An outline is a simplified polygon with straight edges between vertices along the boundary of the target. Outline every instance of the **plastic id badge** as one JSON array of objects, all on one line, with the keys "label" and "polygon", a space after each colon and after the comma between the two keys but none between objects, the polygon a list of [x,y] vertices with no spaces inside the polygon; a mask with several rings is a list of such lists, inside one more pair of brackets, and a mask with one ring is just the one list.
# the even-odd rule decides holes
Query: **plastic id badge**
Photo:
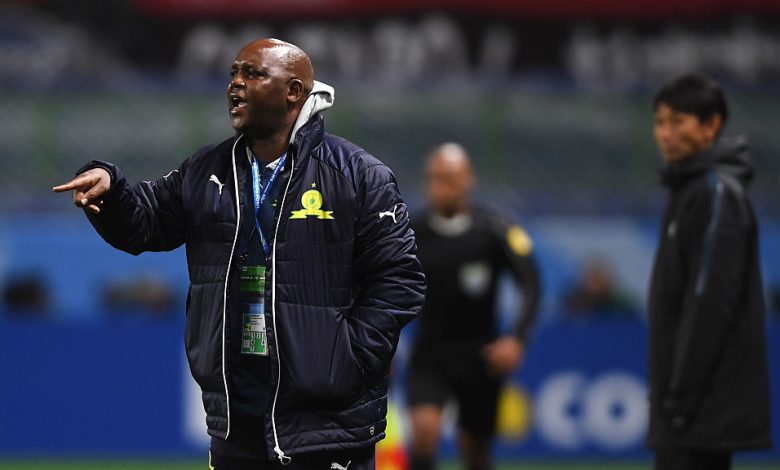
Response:
[{"label": "plastic id badge", "polygon": [[253,303],[248,305],[249,312],[243,314],[242,342],[242,346],[241,350],[242,354],[247,354],[267,356],[268,350],[266,328],[264,310],[264,304],[260,303]]}]

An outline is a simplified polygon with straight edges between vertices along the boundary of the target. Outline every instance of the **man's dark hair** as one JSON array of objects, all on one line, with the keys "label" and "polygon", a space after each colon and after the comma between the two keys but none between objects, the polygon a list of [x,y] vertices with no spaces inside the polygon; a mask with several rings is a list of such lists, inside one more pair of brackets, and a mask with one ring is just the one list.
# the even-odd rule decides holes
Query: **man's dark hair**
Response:
[{"label": "man's dark hair", "polygon": [[725,126],[728,116],[728,108],[723,90],[717,82],[706,74],[696,72],[681,76],[662,86],[655,95],[653,99],[653,110],[657,110],[660,104],[664,103],[676,111],[696,115],[702,123],[708,121],[716,114],[721,116],[722,123],[721,128]]}]

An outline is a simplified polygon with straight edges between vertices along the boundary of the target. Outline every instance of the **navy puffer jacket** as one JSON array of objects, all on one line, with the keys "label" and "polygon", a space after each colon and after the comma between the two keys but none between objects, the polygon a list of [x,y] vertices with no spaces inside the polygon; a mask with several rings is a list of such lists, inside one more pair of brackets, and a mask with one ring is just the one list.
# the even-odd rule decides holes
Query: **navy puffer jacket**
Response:
[{"label": "navy puffer jacket", "polygon": [[[391,170],[364,150],[341,138],[325,133],[323,118],[318,113],[298,131],[288,150],[287,167],[290,176],[278,199],[275,240],[267,268],[267,334],[272,365],[271,382],[272,397],[267,408],[265,436],[271,457],[283,459],[304,453],[369,446],[384,437],[389,367],[397,345],[401,328],[416,316],[424,302],[425,282],[407,212]],[[105,167],[113,178],[100,215],[88,214],[91,223],[109,244],[130,253],[171,250],[185,243],[190,280],[186,320],[185,345],[191,371],[202,391],[209,435],[226,438],[230,432],[231,371],[240,350],[241,324],[237,309],[238,283],[236,243],[244,201],[251,200],[251,179],[240,159],[246,159],[243,138],[238,136],[200,150],[177,169],[156,181],[129,185],[117,167],[105,162],[92,162],[83,168]]]}]

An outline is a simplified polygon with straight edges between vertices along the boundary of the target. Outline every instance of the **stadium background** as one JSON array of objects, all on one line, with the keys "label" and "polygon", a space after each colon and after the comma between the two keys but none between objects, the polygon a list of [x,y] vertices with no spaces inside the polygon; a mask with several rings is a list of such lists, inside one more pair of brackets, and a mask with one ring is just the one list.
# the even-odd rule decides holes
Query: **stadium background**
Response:
[{"label": "stadium background", "polygon": [[[229,64],[240,47],[253,38],[272,35],[298,44],[311,54],[318,78],[336,87],[336,106],[325,115],[329,129],[363,146],[392,166],[411,208],[422,208],[421,164],[427,151],[440,141],[458,140],[472,153],[479,178],[477,199],[522,222],[534,239],[545,285],[542,311],[525,367],[516,374],[503,403],[499,455],[508,467],[545,468],[552,462],[602,466],[627,461],[645,469],[650,456],[644,448],[645,294],[664,194],[657,182],[658,159],[652,140],[649,102],[654,89],[666,79],[691,69],[705,70],[725,82],[734,115],[726,133],[745,132],[752,144],[758,177],[752,191],[761,220],[762,256],[767,294],[773,399],[780,393],[780,208],[776,195],[780,179],[780,140],[777,136],[780,105],[780,3],[766,0],[670,1],[467,1],[243,0],[148,0],[88,1],[29,0],[0,2],[0,227],[0,283],[5,297],[0,317],[0,468],[16,468],[28,461],[40,466],[84,468],[89,460],[98,468],[182,460],[183,469],[204,467],[186,462],[204,456],[202,411],[185,368],[181,335],[187,280],[183,251],[134,257],[114,251],[99,240],[65,196],[52,196],[50,187],[69,178],[84,161],[100,158],[118,162],[132,180],[157,178],[201,146],[230,135],[223,93]],[[596,258],[611,268],[616,286],[637,307],[633,318],[573,317],[564,299],[585,266]],[[396,441],[403,435],[404,342],[399,351],[393,396],[398,416]],[[765,469],[780,462],[780,450],[742,456],[738,461]],[[507,287],[501,312],[511,312],[516,298]],[[780,441],[780,411],[773,401],[775,441]],[[450,438],[442,445],[445,457],[455,456]],[[25,294],[12,303],[11,287]]]}]

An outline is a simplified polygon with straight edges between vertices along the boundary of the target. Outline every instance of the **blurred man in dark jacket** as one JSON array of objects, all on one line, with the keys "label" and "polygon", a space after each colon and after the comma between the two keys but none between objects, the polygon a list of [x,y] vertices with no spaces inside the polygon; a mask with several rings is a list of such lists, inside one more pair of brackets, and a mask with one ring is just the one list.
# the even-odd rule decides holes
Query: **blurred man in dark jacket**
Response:
[{"label": "blurred man in dark jacket", "polygon": [[186,244],[190,278],[185,335],[186,350],[191,372],[201,388],[211,443],[211,467],[219,470],[339,468],[366,470],[374,468],[374,444],[385,436],[389,368],[402,329],[421,309],[425,284],[405,204],[390,169],[358,146],[325,132],[322,112],[333,104],[333,88],[313,80],[313,69],[307,55],[295,45],[272,39],[261,39],[242,48],[232,66],[227,91],[230,118],[237,135],[204,148],[162,178],[130,186],[116,166],[99,161],[88,163],[74,180],[53,190],[72,191],[76,205],[85,208],[91,223],[107,242],[130,253],[170,250]]},{"label": "blurred man in dark jacket", "polygon": [[759,266],[756,218],[746,191],[753,174],[746,144],[743,138],[730,140],[720,136],[728,115],[724,94],[716,82],[703,74],[688,74],[663,86],[654,98],[654,135],[665,164],[661,180],[671,193],[661,227],[660,241],[654,265],[649,302],[650,330],[649,349],[650,425],[647,442],[656,452],[656,470],[718,470],[730,468],[733,450],[770,447],[768,377],[765,341],[763,292]]}]

